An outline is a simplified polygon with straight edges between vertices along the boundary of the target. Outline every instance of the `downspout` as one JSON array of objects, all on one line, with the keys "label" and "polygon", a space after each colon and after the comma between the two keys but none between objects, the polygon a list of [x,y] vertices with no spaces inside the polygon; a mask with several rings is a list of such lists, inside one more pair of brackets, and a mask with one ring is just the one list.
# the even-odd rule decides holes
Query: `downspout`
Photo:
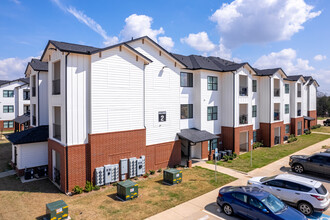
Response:
[{"label": "downspout", "polygon": [[38,86],[37,84],[38,92],[38,101],[37,99],[38,107],[38,125],[36,126],[40,126],[40,104],[39,106],[40,100],[39,102],[40,98],[39,95],[40,97],[39,88],[39,75],[40,71],[38,71],[37,78]]},{"label": "downspout", "polygon": [[68,183],[69,183],[68,178],[68,149],[67,138],[68,134],[67,129],[67,58],[70,53],[67,53],[65,56],[65,125],[66,139],[65,143],[66,147],[66,192],[69,192],[69,188]]},{"label": "downspout", "polygon": [[235,73],[236,72],[232,71],[233,75],[233,153],[235,150]]},{"label": "downspout", "polygon": [[146,105],[145,107],[146,104],[145,97],[146,91],[145,92],[146,88],[145,84],[146,86],[145,77],[145,72],[146,64],[144,64],[143,69],[143,118],[144,128],[146,129],[145,114]]},{"label": "downspout", "polygon": [[269,123],[270,123],[269,128],[269,147],[271,147],[271,137],[272,139],[271,134],[271,117],[272,119],[271,108],[272,103],[271,101],[272,95],[271,80],[271,76],[269,76],[270,81],[269,79],[270,87],[269,85],[270,91],[270,98],[269,96],[270,100],[269,98],[270,108],[270,115],[269,120],[270,118]]}]

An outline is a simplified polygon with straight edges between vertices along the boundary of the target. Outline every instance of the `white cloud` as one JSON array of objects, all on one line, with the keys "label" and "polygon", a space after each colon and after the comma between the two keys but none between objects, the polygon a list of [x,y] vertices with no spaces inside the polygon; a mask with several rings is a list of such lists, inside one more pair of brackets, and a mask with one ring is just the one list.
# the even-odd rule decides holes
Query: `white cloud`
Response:
[{"label": "white cloud", "polygon": [[159,44],[166,49],[166,50],[171,51],[174,46],[174,40],[173,42],[172,38],[164,36],[163,37],[159,37],[158,40],[159,40]]},{"label": "white cloud", "polygon": [[27,64],[33,57],[30,57],[22,59],[20,58],[8,58],[0,60],[0,78],[4,80],[11,80],[19,78],[24,78],[24,72],[26,68]]},{"label": "white cloud", "polygon": [[159,34],[163,34],[165,33],[163,28],[161,26],[158,30],[156,29],[152,29],[151,26],[153,19],[154,18],[148,17],[150,16],[133,14],[128,17],[125,20],[126,23],[123,29],[120,33],[121,37],[122,36],[123,40],[130,40],[132,37],[135,38],[141,37],[146,35],[148,36],[155,41],[157,41],[157,37]]},{"label": "white cloud", "polygon": [[194,34],[192,33],[187,36],[189,37],[185,37],[180,39],[181,43],[185,43],[187,44],[196,50],[200,51],[201,52],[208,52],[212,51],[216,49],[216,45],[211,42],[206,32],[200,32],[196,34]]},{"label": "white cloud", "polygon": [[327,57],[324,55],[319,54],[315,56],[314,59],[314,60],[319,61],[325,60]]},{"label": "white cloud", "polygon": [[102,26],[82,12],[71,6],[67,7],[62,4],[60,0],[50,0],[53,2],[62,10],[69,13],[73,15],[77,20],[86,25],[101,36],[105,41],[103,42],[105,46],[110,45],[117,43],[118,43],[118,37],[114,36],[108,36],[106,32],[102,27]]},{"label": "white cloud", "polygon": [[12,0],[10,1],[16,4],[19,5],[22,3],[18,0]]},{"label": "white cloud", "polygon": [[210,17],[210,20],[217,23],[217,27],[223,39],[223,43],[229,48],[235,47],[245,43],[264,43],[284,40],[288,40],[296,33],[303,29],[303,24],[307,21],[320,15],[321,11],[312,12],[313,6],[306,4],[304,0],[235,0],[229,4],[225,3]]},{"label": "white cloud", "polygon": [[295,50],[291,48],[287,48],[289,49],[284,49],[278,52],[273,52],[267,55],[262,56],[254,63],[254,67],[259,68],[273,68],[280,67],[288,74],[304,74],[306,73],[314,70],[314,67],[310,66],[308,60],[304,60],[300,58],[297,58],[297,54]]}]

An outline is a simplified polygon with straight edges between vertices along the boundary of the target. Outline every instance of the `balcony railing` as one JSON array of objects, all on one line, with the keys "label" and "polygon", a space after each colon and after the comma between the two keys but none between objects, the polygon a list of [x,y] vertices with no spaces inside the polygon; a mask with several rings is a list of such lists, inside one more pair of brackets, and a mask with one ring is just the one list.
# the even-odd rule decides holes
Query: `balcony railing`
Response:
[{"label": "balcony railing", "polygon": [[32,87],[32,96],[35,97],[36,95],[36,87]]},{"label": "balcony railing", "polygon": [[242,143],[244,144],[240,144],[240,152],[244,152],[248,151],[248,143]]},{"label": "balcony railing", "polygon": [[57,80],[53,80],[52,87],[52,93],[53,95],[57,95],[60,94],[60,79],[55,79]]},{"label": "balcony railing", "polygon": [[35,125],[36,125],[36,116],[32,116],[32,124]]},{"label": "balcony railing", "polygon": [[274,90],[274,97],[279,97],[280,95],[280,89],[276,88]]},{"label": "balcony railing", "polygon": [[246,87],[240,87],[239,94],[241,96],[248,96],[248,88]]},{"label": "balcony railing", "polygon": [[54,180],[59,186],[61,181],[59,180],[61,180],[60,177],[60,170],[58,170],[58,169],[54,167]]},{"label": "balcony railing", "polygon": [[275,136],[274,141],[275,146],[276,145],[280,144],[280,136]]},{"label": "balcony railing", "polygon": [[61,125],[59,124],[53,124],[53,137],[58,140],[61,140]]},{"label": "balcony railing", "polygon": [[279,111],[275,111],[274,114],[274,121],[279,120],[280,120],[280,112]]},{"label": "balcony railing", "polygon": [[28,95],[24,95],[23,98],[23,100],[30,100],[30,96]]},{"label": "balcony railing", "polygon": [[297,93],[297,97],[301,97],[301,91],[298,91]]},{"label": "balcony railing", "polygon": [[248,115],[240,115],[239,118],[239,124],[248,124]]},{"label": "balcony railing", "polygon": [[301,110],[297,110],[297,116],[301,116]]},{"label": "balcony railing", "polygon": [[301,135],[302,135],[302,129],[298,129],[298,133],[296,134]]}]

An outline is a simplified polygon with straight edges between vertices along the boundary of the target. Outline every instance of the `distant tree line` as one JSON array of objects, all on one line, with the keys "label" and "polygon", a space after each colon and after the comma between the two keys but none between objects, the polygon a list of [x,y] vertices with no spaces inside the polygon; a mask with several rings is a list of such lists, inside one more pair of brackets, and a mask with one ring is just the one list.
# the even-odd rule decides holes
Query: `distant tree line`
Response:
[{"label": "distant tree line", "polygon": [[317,116],[324,117],[330,117],[330,96],[329,96],[324,93],[318,92],[317,97]]}]

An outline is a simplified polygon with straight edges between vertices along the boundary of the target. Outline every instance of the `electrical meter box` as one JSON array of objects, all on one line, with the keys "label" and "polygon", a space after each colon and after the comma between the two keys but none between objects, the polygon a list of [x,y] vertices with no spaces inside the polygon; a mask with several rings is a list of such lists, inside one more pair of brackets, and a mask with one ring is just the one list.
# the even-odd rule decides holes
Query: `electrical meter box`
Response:
[{"label": "electrical meter box", "polygon": [[105,178],[104,179],[104,184],[107,185],[111,183],[111,181],[112,169],[113,165],[104,165],[104,171],[105,175],[104,173]]},{"label": "electrical meter box", "polygon": [[105,175],[104,171],[104,167],[99,167],[95,169],[95,185],[100,186],[104,185],[104,179]]},{"label": "electrical meter box", "polygon": [[129,158],[129,178],[132,178],[136,176],[137,170],[137,160],[134,156],[133,158]]},{"label": "electrical meter box", "polygon": [[120,159],[120,170],[121,180],[125,180],[126,179],[126,175],[128,172],[128,161],[125,157],[125,159]]},{"label": "electrical meter box", "polygon": [[137,158],[137,176],[140,176],[145,174],[145,156],[141,156],[138,160]]},{"label": "electrical meter box", "polygon": [[46,207],[47,219],[51,220],[55,220],[66,219],[68,218],[68,206],[63,200],[59,200],[51,203],[46,204]]},{"label": "electrical meter box", "polygon": [[126,180],[126,181],[119,182],[117,185],[117,196],[121,199],[125,201],[133,199],[138,197],[138,184],[130,180]]},{"label": "electrical meter box", "polygon": [[167,169],[163,171],[163,182],[166,184],[171,184],[169,185],[177,184],[182,182],[182,171],[175,169]]}]

